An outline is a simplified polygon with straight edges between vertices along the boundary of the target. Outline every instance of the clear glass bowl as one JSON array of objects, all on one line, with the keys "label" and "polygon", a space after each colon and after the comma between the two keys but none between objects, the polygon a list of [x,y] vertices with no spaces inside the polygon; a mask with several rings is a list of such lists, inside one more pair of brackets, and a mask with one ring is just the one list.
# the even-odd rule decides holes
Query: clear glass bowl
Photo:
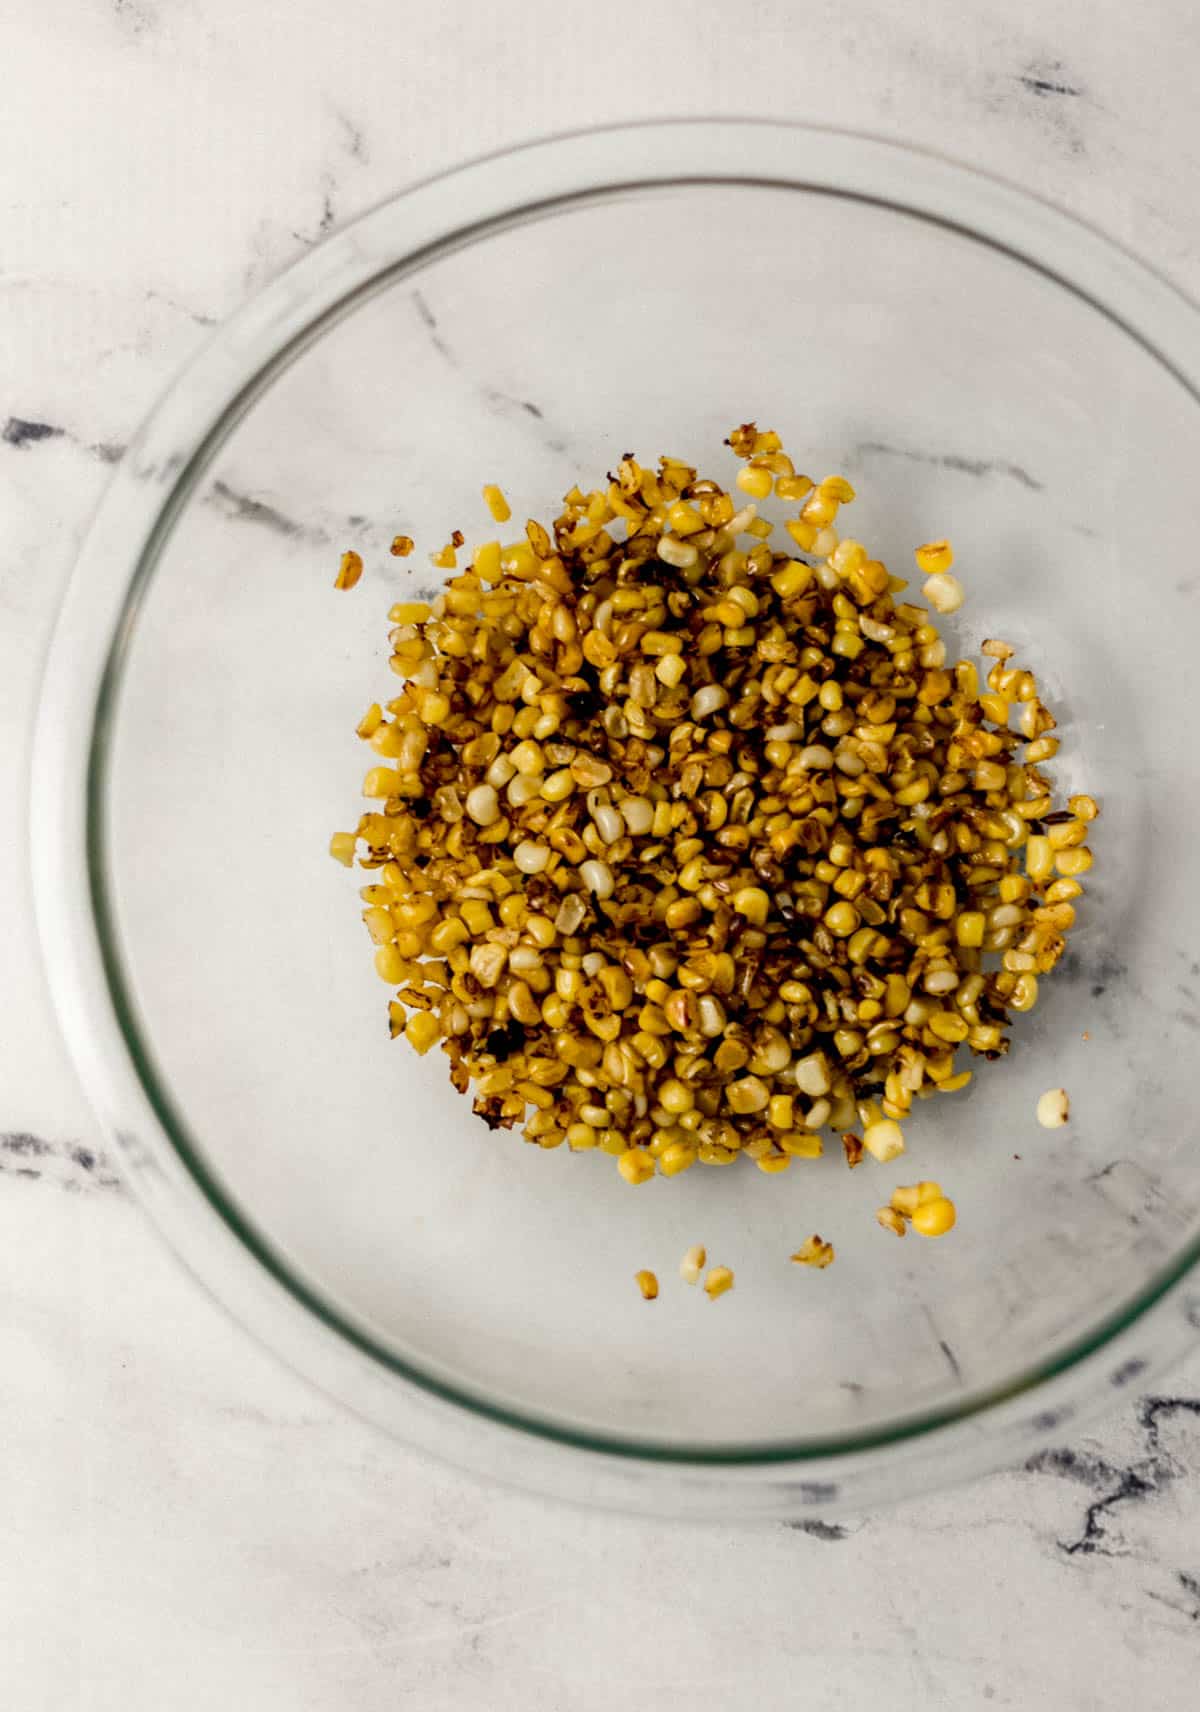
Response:
[{"label": "clear glass bowl", "polygon": [[[1014,190],[932,157],[860,137],[754,123],[679,123],[569,136],[477,163],[401,195],[334,237],[277,280],[218,333],[146,423],[114,479],[68,596],[46,682],[35,760],[34,866],[48,967],[73,1055],[130,1180],[170,1239],[213,1293],[304,1373],[407,1440],[488,1473],[590,1501],[739,1518],[861,1506],[1017,1457],[1192,1341],[1199,1321],[1200,1167],[1192,1133],[1200,1008],[1199,810],[1192,779],[1200,330],[1194,307],[1106,240]],[[547,514],[575,477],[594,478],[628,450],[680,455],[729,476],[722,436],[746,416],[780,428],[805,469],[847,472],[860,488],[854,527],[900,569],[917,541],[948,533],[970,594],[952,639],[972,652],[989,632],[1016,642],[1064,719],[1060,780],[1102,798],[1094,871],[1070,954],[1004,1065],[983,1068],[968,1094],[919,1108],[902,1171],[827,1158],[775,1179],[741,1167],[628,1189],[603,1157],[541,1152],[485,1129],[447,1085],[444,1062],[393,1044],[358,913],[356,882],[326,856],[330,831],[355,822],[366,755],[352,730],[366,703],[387,690],[386,609],[435,581],[424,550],[402,565],[385,548],[399,530],[426,548],[485,529],[480,483],[501,481],[519,518]],[[953,1239],[896,1243],[872,1219],[895,1182],[928,1174],[946,1183],[961,1212]],[[736,1292],[715,1304],[674,1281],[679,1257],[696,1240],[737,1270]],[[1071,1126],[1049,1134],[1033,1121],[1037,1094],[1061,1083],[1073,1097]],[[785,1257],[813,1229],[837,1241],[835,1268],[809,1274]],[[368,571],[353,595],[330,586],[342,547],[362,549]],[[631,1276],[648,1265],[663,1277],[660,1300],[643,1304]]]}]

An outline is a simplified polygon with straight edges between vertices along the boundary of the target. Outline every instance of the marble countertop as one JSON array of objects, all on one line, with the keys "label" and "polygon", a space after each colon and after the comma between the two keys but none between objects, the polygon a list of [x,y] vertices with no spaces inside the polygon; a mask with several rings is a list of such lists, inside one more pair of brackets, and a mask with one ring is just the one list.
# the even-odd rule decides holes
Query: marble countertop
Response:
[{"label": "marble countertop", "polygon": [[[1200,1650],[1200,1354],[1154,1395],[1128,1399],[1100,1426],[1025,1469],[859,1521],[743,1531],[652,1524],[582,1513],[483,1487],[407,1454],[310,1391],[229,1324],[165,1251],[109,1166],[54,1032],[34,944],[24,846],[13,835],[0,843],[0,919],[8,999],[0,1071],[0,1699],[14,1712],[200,1712],[225,1702],[263,1712],[552,1712],[598,1712],[628,1699],[653,1712],[737,1707],[1104,1709],[1138,1698],[1165,1712],[1193,1706]],[[877,0],[661,0],[653,7],[527,0],[522,8],[399,0],[44,0],[5,16],[5,100],[0,105],[0,715],[10,830],[24,824],[25,759],[40,662],[73,555],[112,462],[159,390],[215,322],[304,247],[409,179],[533,133],[647,113],[742,112],[850,124],[940,149],[1009,177],[1086,216],[1200,294],[1200,135],[1194,97],[1200,15],[1186,0],[1151,0],[1136,13],[1108,0],[1066,0],[1053,11],[961,0],[892,8]],[[654,73],[632,78],[633,44]]]}]

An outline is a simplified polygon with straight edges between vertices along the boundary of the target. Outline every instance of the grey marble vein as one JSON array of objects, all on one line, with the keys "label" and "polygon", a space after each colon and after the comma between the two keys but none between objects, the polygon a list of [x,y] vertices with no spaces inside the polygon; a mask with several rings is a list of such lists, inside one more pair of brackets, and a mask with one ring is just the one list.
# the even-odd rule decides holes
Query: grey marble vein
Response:
[{"label": "grey marble vein", "polygon": [[50,1141],[26,1132],[0,1133],[0,1178],[6,1177],[28,1182],[46,1182],[73,1193],[85,1190],[123,1190],[122,1180],[100,1151],[76,1142]]},{"label": "grey marble vein", "polygon": [[863,459],[878,456],[889,456],[913,462],[931,465],[951,471],[976,477],[999,476],[1007,478],[1032,491],[1044,491],[1044,484],[1031,475],[1023,466],[1003,459],[990,459],[950,453],[934,453],[895,445],[879,441],[862,441],[852,448],[852,458]]}]

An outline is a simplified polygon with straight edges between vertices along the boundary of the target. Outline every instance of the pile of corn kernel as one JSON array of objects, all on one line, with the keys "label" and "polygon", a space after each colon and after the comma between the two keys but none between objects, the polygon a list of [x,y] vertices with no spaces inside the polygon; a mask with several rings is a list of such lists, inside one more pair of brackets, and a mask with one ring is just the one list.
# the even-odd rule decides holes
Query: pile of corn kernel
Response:
[{"label": "pile of corn kernel", "polygon": [[[948,542],[917,548],[923,603],[839,525],[856,493],[839,475],[817,482],[797,472],[776,435],[745,423],[728,440],[742,464],[734,494],[673,457],[647,468],[627,454],[602,486],[571,490],[550,529],[531,519],[517,538],[484,540],[460,566],[461,533],[431,557],[447,580],[434,602],[393,606],[390,660],[401,689],[368,709],[357,730],[376,756],[362,787],[374,806],[330,848],[368,873],[361,900],[379,974],[392,990],[390,1026],[421,1054],[440,1044],[454,1084],[491,1128],[521,1128],[530,1144],[609,1154],[629,1184],[747,1158],[768,1174],[823,1153],[822,1131],[841,1132],[846,1162],[895,1159],[914,1100],[963,1089],[972,1076],[956,1054],[995,1059],[1007,1052],[1010,1013],[1029,1011],[1063,951],[1091,854],[1084,842],[1097,804],[1081,795],[1057,810],[1043,766],[1057,751],[1053,717],[1008,643],[985,641],[986,681],[969,660],[950,661],[935,619],[963,602]],[[938,1219],[892,1201],[900,1232]],[[757,512],[770,496],[795,510],[780,529]],[[511,516],[503,494],[489,486],[483,496],[498,523]],[[338,586],[357,582],[362,561],[347,553]]]}]

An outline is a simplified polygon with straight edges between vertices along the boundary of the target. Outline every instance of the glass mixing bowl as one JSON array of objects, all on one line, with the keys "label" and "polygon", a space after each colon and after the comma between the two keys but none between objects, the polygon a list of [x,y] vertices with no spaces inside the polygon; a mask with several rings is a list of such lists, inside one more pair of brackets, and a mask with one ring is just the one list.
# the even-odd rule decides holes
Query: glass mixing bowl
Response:
[{"label": "glass mixing bowl", "polygon": [[[47,963],[71,1050],[119,1161],[165,1234],[217,1297],[306,1375],[403,1438],[480,1471],[587,1500],[676,1513],[745,1517],[857,1508],[1018,1457],[1192,1342],[1200,1317],[1200,1165],[1191,1131],[1200,1016],[1200,808],[1192,777],[1200,331],[1195,308],[1106,240],[1013,189],[938,159],[865,138],[768,124],[682,122],[564,137],[473,164],[391,200],[307,255],[223,327],[162,401],[118,469],[73,581],[49,662],[36,748],[33,855]],[[444,1061],[390,1042],[352,877],[327,858],[330,831],[355,823],[367,754],[353,732],[364,706],[388,690],[386,609],[435,582],[426,554],[454,528],[490,533],[479,486],[501,482],[520,522],[635,448],[733,474],[722,436],[748,416],[780,429],[804,469],[847,472],[860,490],[854,528],[902,571],[916,542],[949,534],[970,598],[948,629],[956,649],[996,633],[1016,643],[1063,721],[1058,780],[1102,799],[1096,862],[1069,955],[1002,1065],[982,1067],[968,1094],[918,1107],[902,1167],[845,1169],[840,1152],[773,1178],[740,1166],[629,1189],[604,1157],[542,1152],[484,1127],[448,1085]],[[958,1202],[959,1227],[948,1241],[894,1241],[872,1218],[896,1181],[936,1176]],[[679,1256],[696,1241],[738,1273],[735,1292],[715,1303],[675,1281]],[[786,1257],[814,1229],[837,1242],[835,1267],[809,1273]],[[1067,1087],[1073,1120],[1052,1134],[1034,1122],[1038,1094]],[[355,545],[368,567],[353,595],[331,589],[340,550]],[[661,1273],[662,1296],[647,1306],[631,1280],[641,1266]],[[401,530],[423,549],[403,564],[386,547]]]}]

